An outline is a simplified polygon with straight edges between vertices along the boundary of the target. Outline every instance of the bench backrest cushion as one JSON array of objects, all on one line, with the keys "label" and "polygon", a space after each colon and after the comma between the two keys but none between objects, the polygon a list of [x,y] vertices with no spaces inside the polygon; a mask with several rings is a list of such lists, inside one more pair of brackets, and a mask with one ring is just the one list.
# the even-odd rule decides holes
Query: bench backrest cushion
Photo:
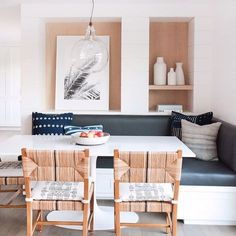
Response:
[{"label": "bench backrest cushion", "polygon": [[223,162],[230,168],[236,172],[236,126],[220,120],[215,119],[215,121],[220,121],[222,124],[219,131],[218,135],[217,144],[218,158]]},{"label": "bench backrest cushion", "polygon": [[98,124],[103,125],[104,132],[108,132],[112,135],[131,135],[136,136],[134,135],[149,136],[163,136],[170,135],[170,116],[160,116],[152,115],[154,116],[136,115],[74,115],[72,125],[83,126]]}]

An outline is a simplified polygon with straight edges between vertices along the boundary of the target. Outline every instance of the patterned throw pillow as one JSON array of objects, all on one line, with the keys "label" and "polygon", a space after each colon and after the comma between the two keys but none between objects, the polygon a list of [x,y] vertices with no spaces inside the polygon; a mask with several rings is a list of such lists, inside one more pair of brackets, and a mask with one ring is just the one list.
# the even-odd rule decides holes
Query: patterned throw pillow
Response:
[{"label": "patterned throw pillow", "polygon": [[203,114],[197,115],[187,115],[180,113],[172,111],[172,114],[170,120],[171,135],[173,136],[177,136],[180,140],[182,138],[181,121],[182,119],[200,125],[204,125],[211,124],[211,123],[213,116],[213,112],[208,112]]},{"label": "patterned throw pillow", "polygon": [[84,127],[76,126],[65,126],[64,129],[66,135],[70,135],[78,132],[87,132],[91,130],[99,131],[103,131],[103,125],[92,125],[88,126],[82,126]]},{"label": "patterned throw pillow", "polygon": [[35,135],[64,135],[64,126],[66,126],[71,125],[73,118],[73,113],[53,114],[47,114],[43,113],[33,112],[32,115],[32,134]]}]

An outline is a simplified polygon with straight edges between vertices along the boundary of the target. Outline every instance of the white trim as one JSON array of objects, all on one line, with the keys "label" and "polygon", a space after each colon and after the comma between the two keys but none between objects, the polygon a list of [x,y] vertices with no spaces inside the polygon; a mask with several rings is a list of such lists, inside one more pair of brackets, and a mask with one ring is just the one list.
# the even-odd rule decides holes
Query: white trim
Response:
[{"label": "white trim", "polygon": [[222,221],[206,220],[184,220],[184,224],[199,225],[230,225],[234,226],[236,225],[236,221],[228,221],[220,220]]},{"label": "white trim", "polygon": [[[129,115],[134,116],[138,115],[145,116],[169,116],[172,114],[169,112],[130,112],[124,112],[117,110],[99,111],[94,111],[90,110],[86,111],[80,110],[73,110],[73,114],[75,115],[79,115],[83,114],[88,115]],[[40,111],[37,112],[39,112],[53,114],[63,113],[67,112],[71,112],[71,110],[44,110]],[[185,114],[189,114],[189,115],[193,114],[197,114],[195,113],[185,111],[187,112],[182,112]]]},{"label": "white trim", "polygon": [[7,125],[9,126],[5,125],[7,126],[3,125],[0,125],[0,130],[3,131],[21,131],[21,126],[17,126],[11,125],[13,126]]},{"label": "white trim", "polygon": [[178,219],[182,219],[185,223],[194,224],[202,224],[209,225],[207,224],[230,225],[236,225],[236,213],[235,209],[236,199],[236,187],[209,186],[180,186],[179,200],[178,215]]}]

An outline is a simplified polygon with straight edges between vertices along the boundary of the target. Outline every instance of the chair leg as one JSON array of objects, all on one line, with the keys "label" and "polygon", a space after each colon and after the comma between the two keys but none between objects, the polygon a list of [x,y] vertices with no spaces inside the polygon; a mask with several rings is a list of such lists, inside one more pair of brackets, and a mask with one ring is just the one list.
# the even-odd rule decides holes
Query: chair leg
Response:
[{"label": "chair leg", "polygon": [[172,220],[172,236],[176,236],[177,234],[177,205],[173,205]]},{"label": "chair leg", "polygon": [[114,202],[114,231],[116,234],[116,213],[117,215],[116,211],[116,207]]},{"label": "chair leg", "polygon": [[92,219],[90,225],[90,231],[94,231],[94,194],[93,192],[90,204],[90,216],[92,213]]},{"label": "chair leg", "polygon": [[83,217],[83,231],[82,236],[87,236],[88,234],[88,203],[86,203],[84,204]]},{"label": "chair leg", "polygon": [[121,235],[120,222],[120,204],[117,202],[115,202],[115,217],[114,215],[115,221],[115,232],[116,236],[120,236]]},{"label": "chair leg", "polygon": [[[170,225],[169,218],[168,217],[168,213],[166,213],[166,223]],[[168,227],[166,227],[166,234],[170,234],[170,226]]]},{"label": "chair leg", "polygon": [[33,235],[32,228],[33,213],[32,210],[32,204],[31,202],[27,202],[27,236],[31,236]]},{"label": "chair leg", "polygon": [[[43,226],[44,225],[37,225],[37,231],[42,232]],[[43,221],[43,212],[44,211],[40,210],[40,216],[39,220],[42,221]]]}]

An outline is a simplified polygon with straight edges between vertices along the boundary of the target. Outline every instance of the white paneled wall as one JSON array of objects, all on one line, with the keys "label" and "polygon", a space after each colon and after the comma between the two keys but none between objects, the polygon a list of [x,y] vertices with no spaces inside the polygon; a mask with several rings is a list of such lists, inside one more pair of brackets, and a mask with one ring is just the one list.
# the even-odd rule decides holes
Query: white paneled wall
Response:
[{"label": "white paneled wall", "polygon": [[1,46],[0,49],[0,115],[0,127],[19,127],[21,124],[20,95],[21,72],[20,55],[20,46]]},{"label": "white paneled wall", "polygon": [[214,44],[213,73],[213,84],[214,88],[213,95],[213,106],[215,114],[219,118],[236,125],[236,112],[235,108],[236,96],[236,13],[236,1],[232,0],[228,0],[221,4],[218,3],[217,8],[217,16],[215,24],[215,31],[213,44]]},{"label": "white paneled wall", "polygon": [[[212,109],[211,85],[212,81],[212,75],[209,63],[212,51],[211,47],[212,33],[211,29],[212,25],[212,11],[211,0],[199,1],[190,0],[166,1],[143,1],[135,5],[129,1],[115,2],[109,1],[105,4],[97,2],[93,17],[100,20],[109,21],[113,19],[121,19],[122,26],[121,67],[121,109],[120,114],[148,114],[149,91],[148,87],[149,81],[149,24],[150,18],[154,18],[162,20],[170,19],[174,21],[193,19],[190,23],[190,41],[189,39],[190,65],[189,76],[194,88],[193,94],[188,98],[192,100],[193,112],[203,112]],[[22,126],[23,133],[31,133],[31,127],[30,117],[32,111],[46,111],[48,107],[46,103],[45,96],[49,93],[45,76],[45,23],[54,21],[61,22],[78,21],[88,19],[90,8],[90,4],[71,4],[69,1],[63,5],[45,4],[22,4],[21,9],[22,37],[23,59],[22,76],[23,74],[22,91]],[[51,94],[52,99],[56,94]]]},{"label": "white paneled wall", "polygon": [[190,58],[189,57],[190,63],[190,75],[191,81],[194,85],[193,96],[193,108],[194,112],[202,112],[212,110],[212,54],[213,46],[212,48],[213,28],[213,17],[204,17],[196,17],[191,21],[190,26],[190,30],[192,37],[189,44]]},{"label": "white paneled wall", "polygon": [[125,113],[135,113],[139,112],[144,113],[148,111],[148,90],[149,60],[149,18],[145,17],[122,17],[122,39],[121,66],[122,70],[121,83],[121,111]]}]

